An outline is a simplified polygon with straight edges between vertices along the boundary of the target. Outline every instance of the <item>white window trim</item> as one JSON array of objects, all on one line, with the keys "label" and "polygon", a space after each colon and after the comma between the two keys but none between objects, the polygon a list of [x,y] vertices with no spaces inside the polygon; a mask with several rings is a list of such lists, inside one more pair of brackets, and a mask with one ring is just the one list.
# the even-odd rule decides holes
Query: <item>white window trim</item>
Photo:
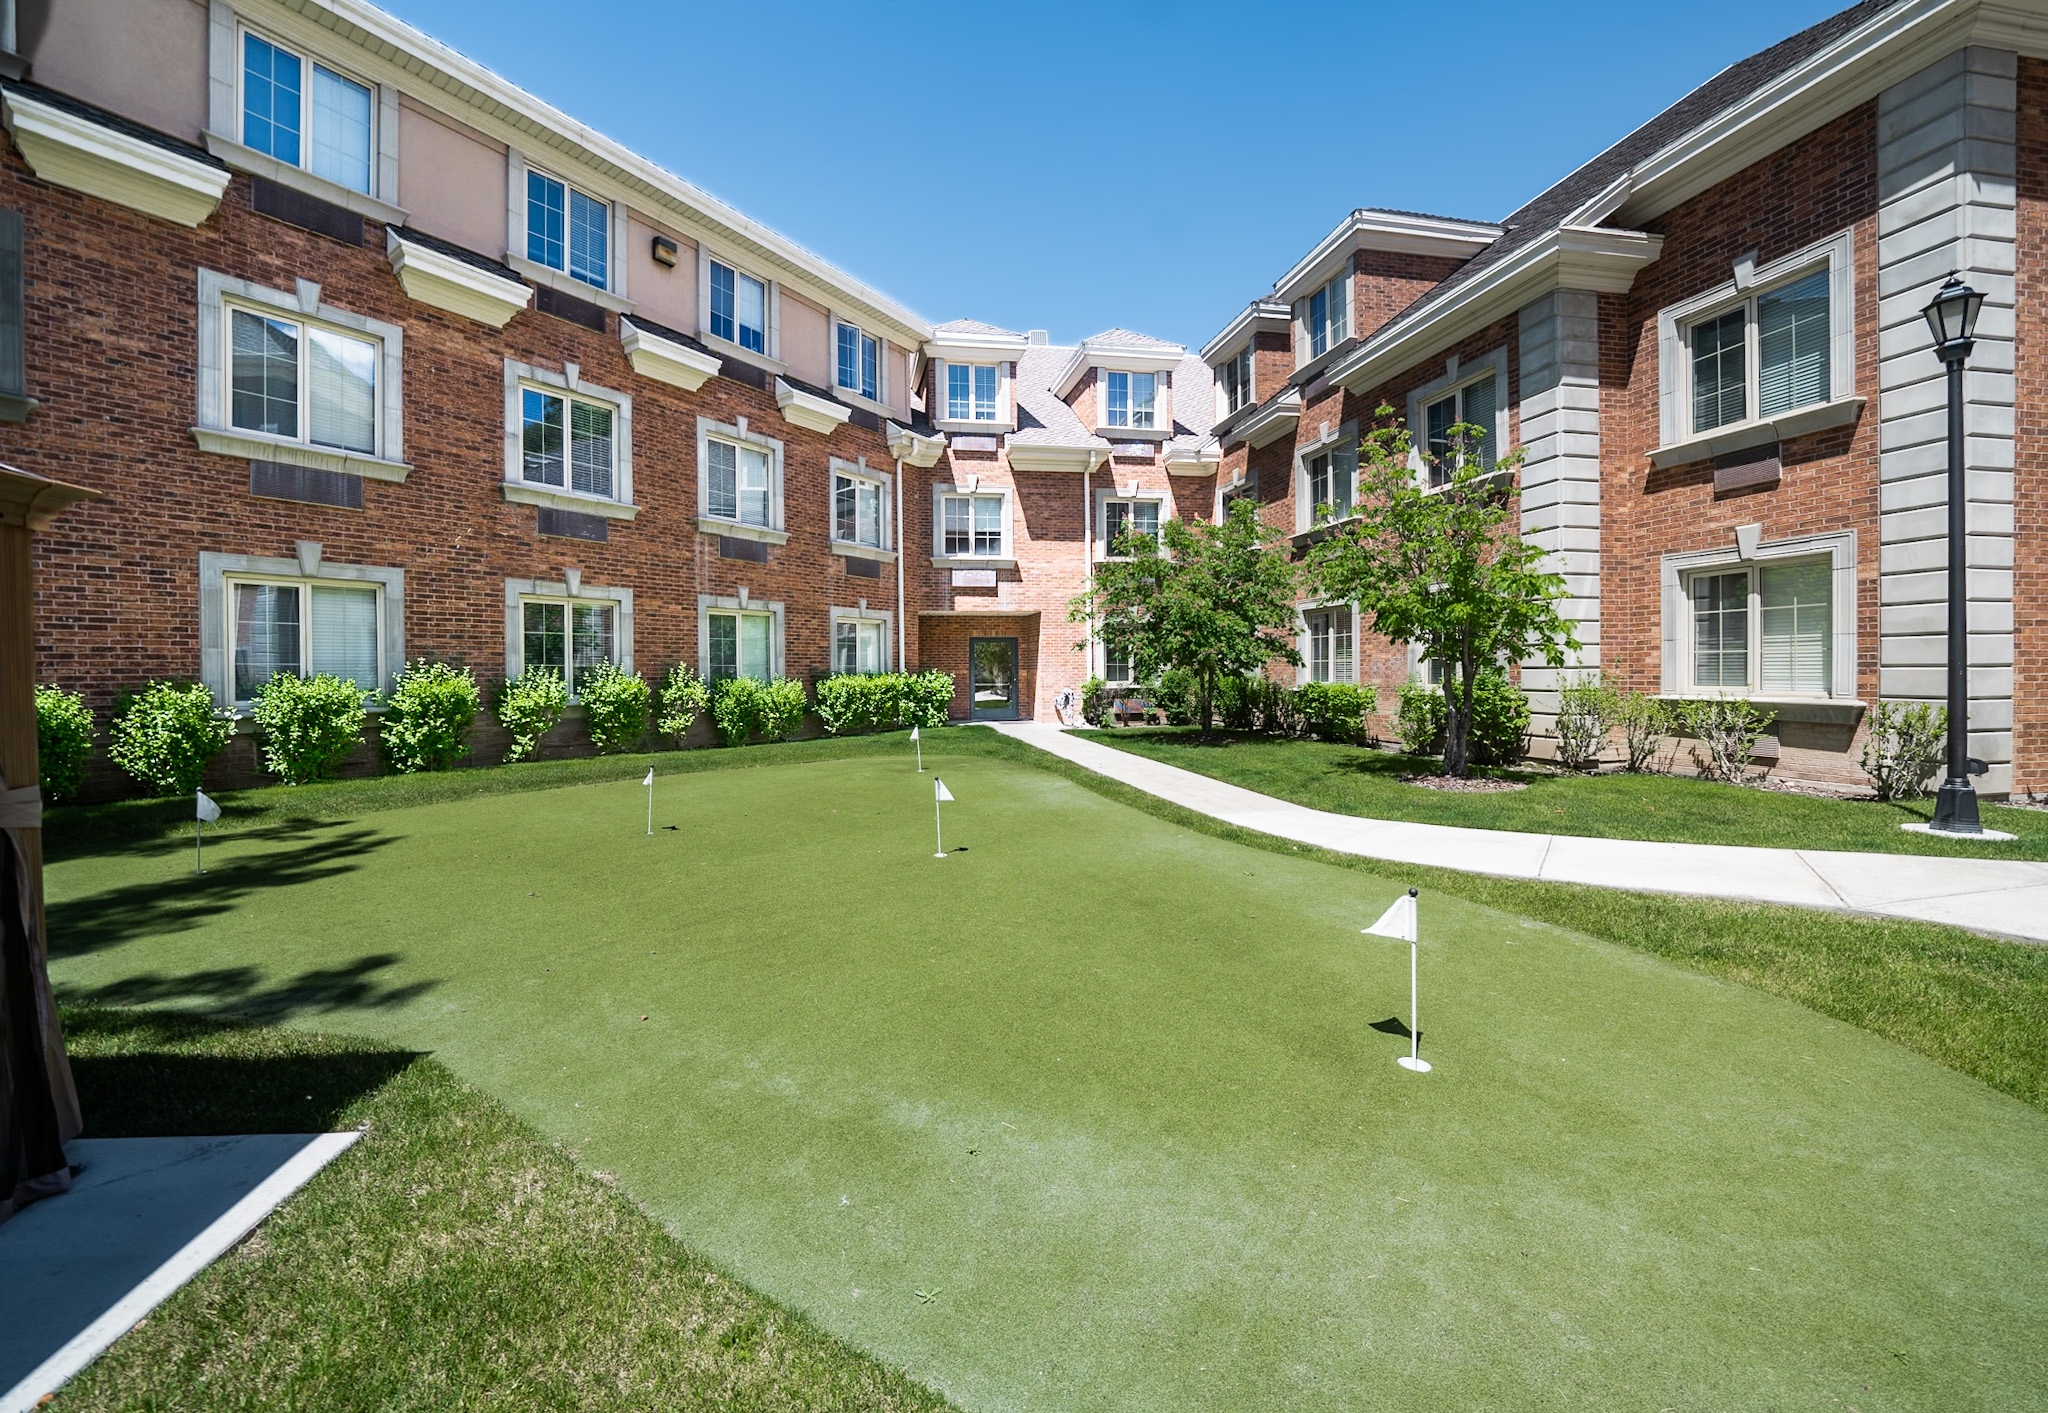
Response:
[{"label": "white window trim", "polygon": [[994,366],[997,371],[996,417],[992,420],[962,419],[936,415],[930,419],[939,430],[977,435],[1000,435],[1016,430],[1014,390],[1014,362],[1006,359],[954,359],[934,358],[932,362],[934,377],[933,412],[951,413],[947,381],[948,369],[953,366]]},{"label": "white window trim", "polygon": [[[1248,341],[1213,366],[1216,400],[1215,420],[1219,421],[1257,405],[1258,397],[1256,390],[1256,355],[1252,341]],[[1244,401],[1236,408],[1229,407],[1224,369],[1241,361],[1245,364]]]},{"label": "white window trim", "polygon": [[836,653],[837,629],[841,622],[872,622],[882,624],[882,664],[878,671],[885,673],[894,670],[893,648],[895,633],[895,617],[892,611],[866,608],[863,600],[861,606],[850,608],[834,606],[829,611],[827,650],[828,654],[828,667],[832,675],[839,675]]},{"label": "white window trim", "polygon": [[633,589],[592,585],[580,582],[559,582],[507,578],[504,582],[505,620],[505,676],[515,678],[524,671],[523,605],[529,601],[599,605],[609,603],[615,607],[616,664],[623,672],[633,672]]},{"label": "white window trim", "polygon": [[780,678],[787,675],[785,653],[785,607],[783,601],[762,601],[751,598],[743,587],[736,596],[697,595],[698,674],[703,681],[710,682],[708,618],[715,611],[764,615],[772,619],[770,642],[770,678]]},{"label": "white window trim", "polygon": [[1360,614],[1356,604],[1342,602],[1307,601],[1297,605],[1296,646],[1304,661],[1295,668],[1295,682],[1298,687],[1316,680],[1311,676],[1308,616],[1313,613],[1344,611],[1350,615],[1352,644],[1349,676],[1333,679],[1334,683],[1355,685],[1359,682],[1360,660]]},{"label": "white window trim", "polygon": [[[961,568],[1016,568],[1014,534],[1015,497],[1013,488],[1005,485],[986,485],[978,483],[972,486],[963,484],[933,484],[932,489],[932,553],[934,567]],[[1000,496],[1003,501],[1001,553],[996,556],[974,555],[947,555],[944,550],[943,502],[947,496]]]},{"label": "white window trim", "polygon": [[[232,36],[232,107],[228,124],[218,127],[219,136],[230,137],[234,146],[249,154],[325,187],[375,201],[385,189],[380,179],[386,127],[393,123],[386,113],[382,86],[350,68],[311,51],[306,45],[245,23],[235,23]],[[370,92],[370,189],[364,192],[313,174],[310,165],[312,138],[313,98],[311,68],[316,65]],[[248,146],[243,128],[246,111],[245,37],[251,35],[298,58],[303,66],[301,93],[301,162],[287,163]]]},{"label": "white window trim", "polygon": [[392,675],[405,660],[403,569],[326,562],[318,542],[300,541],[296,560],[204,552],[199,555],[199,591],[201,680],[220,706],[233,707],[229,582],[237,580],[379,587],[379,691],[388,688]]},{"label": "white window trim", "polygon": [[[602,296],[617,293],[618,272],[621,266],[621,203],[614,197],[600,194],[587,183],[561,173],[553,167],[528,163],[520,160],[517,187],[519,212],[517,245],[508,252],[508,262],[523,273],[557,277],[547,282],[567,293],[583,292],[594,301],[602,301]],[[607,248],[604,284],[591,284],[569,272],[568,193],[573,191],[606,207]],[[531,233],[528,180],[535,173],[565,188],[564,266],[558,268],[532,259],[528,254]]]},{"label": "white window trim", "polygon": [[1503,346],[1469,362],[1454,356],[1447,361],[1445,374],[1412,390],[1407,398],[1407,427],[1412,435],[1409,464],[1417,479],[1417,484],[1427,489],[1427,468],[1424,455],[1427,443],[1426,410],[1432,403],[1492,376],[1495,380],[1494,444],[1497,460],[1509,454],[1510,408],[1507,348]]},{"label": "white window trim", "polygon": [[[784,494],[784,442],[749,430],[747,417],[739,417],[731,425],[701,415],[697,420],[697,487],[698,527],[700,532],[760,540],[774,545],[787,543]],[[767,452],[769,463],[769,501],[770,525],[766,527],[709,514],[709,446],[714,437]]]},{"label": "white window trim", "polygon": [[[565,363],[561,372],[507,358],[504,362],[505,410],[505,450],[503,498],[510,502],[541,505],[616,519],[633,519],[639,512],[632,499],[632,399],[629,395],[584,382],[577,363]],[[614,496],[609,498],[526,482],[523,478],[523,390],[529,387],[611,406],[614,412]]]},{"label": "white window trim", "polygon": [[[828,318],[830,333],[831,389],[834,394],[854,404],[881,414],[893,415],[889,371],[891,346],[887,337],[867,328],[854,319],[833,313]],[[857,388],[848,388],[838,383],[838,331],[842,326],[853,329],[861,337],[873,340],[876,345],[876,395],[870,398]]]},{"label": "white window trim", "polygon": [[[1325,422],[1316,436],[1310,440],[1297,442],[1294,469],[1295,534],[1304,534],[1311,530],[1338,524],[1352,517],[1341,515],[1319,524],[1313,519],[1316,503],[1309,496],[1309,463],[1316,457],[1347,441],[1356,443],[1359,439],[1356,421],[1348,421],[1334,427]],[[1355,508],[1358,492],[1357,469],[1354,464],[1353,483],[1353,504]]]},{"label": "white window trim", "polygon": [[[1105,687],[1121,689],[1137,686],[1139,681],[1135,676],[1122,679],[1112,679],[1109,674],[1109,650],[1106,642],[1097,638],[1093,645],[1093,659],[1090,666],[1091,673],[1101,678]],[[1133,659],[1133,670],[1135,673],[1135,663]]]},{"label": "white window trim", "polygon": [[[698,336],[712,351],[729,354],[753,366],[762,367],[778,375],[788,372],[781,354],[781,291],[779,282],[759,274],[743,262],[699,239],[698,244]],[[711,264],[715,261],[764,285],[765,351],[759,352],[713,334],[711,330]],[[836,351],[835,347],[828,351],[835,364],[834,378],[836,382]]]},{"label": "white window trim", "polygon": [[[1660,684],[1663,695],[1691,697],[1738,697],[1763,702],[1853,701],[1857,694],[1858,635],[1857,608],[1857,533],[1854,529],[1757,542],[1746,554],[1741,540],[1756,527],[1742,527],[1737,543],[1700,551],[1664,555],[1661,560],[1662,640]],[[1831,646],[1831,690],[1823,696],[1720,687],[1700,688],[1691,685],[1693,617],[1685,589],[1687,580],[1701,571],[1751,569],[1776,561],[1830,557],[1832,562],[1831,599],[1833,638]]]},{"label": "white window trim", "polygon": [[[829,539],[834,550],[853,554],[893,560],[895,556],[894,479],[891,473],[868,467],[864,456],[852,462],[835,456],[828,459],[827,491],[825,513]],[[836,477],[843,476],[873,484],[879,489],[881,501],[881,545],[869,546],[839,538],[836,510]]]},{"label": "white window trim", "polygon": [[[204,450],[358,475],[402,484],[412,469],[403,459],[403,331],[400,327],[321,303],[319,283],[300,279],[293,294],[202,268],[198,272],[196,441]],[[379,342],[377,409],[377,454],[367,455],[231,427],[228,310],[232,305],[278,314],[299,322],[319,324]]]},{"label": "white window trim", "polygon": [[1171,516],[1171,494],[1168,490],[1138,487],[1127,493],[1112,486],[1096,490],[1092,518],[1092,538],[1093,560],[1102,562],[1127,558],[1112,554],[1108,531],[1108,507],[1112,502],[1125,503],[1148,501],[1158,503],[1161,526]]},{"label": "white window trim", "polygon": [[[1134,440],[1156,439],[1163,440],[1172,436],[1171,372],[1154,369],[1132,369],[1098,365],[1096,369],[1095,400],[1095,432],[1102,436]],[[1153,425],[1148,427],[1111,425],[1107,419],[1107,379],[1113,373],[1134,377],[1150,375],[1154,380]]]},{"label": "white window trim", "polygon": [[[1659,310],[1657,320],[1660,428],[1659,464],[1678,464],[1676,453],[1692,447],[1702,456],[1838,423],[1821,419],[1811,429],[1799,425],[1846,403],[1861,404],[1856,397],[1853,231],[1846,230],[1758,267],[1750,256],[1736,262],[1733,279]],[[1824,267],[1829,271],[1830,353],[1830,391],[1828,400],[1766,419],[1752,417],[1695,434],[1691,428],[1691,360],[1686,336],[1691,325]],[[1747,396],[1752,396],[1758,375],[1752,319],[1745,368]],[[1840,421],[1853,419],[1854,407]]]},{"label": "white window trim", "polygon": [[[1350,337],[1355,316],[1352,304],[1354,297],[1353,271],[1348,263],[1324,280],[1312,287],[1296,301],[1294,318],[1296,365],[1298,369],[1328,356],[1331,351]],[[1331,336],[1322,352],[1313,352],[1313,332],[1310,322],[1311,301],[1316,293],[1331,291],[1329,305],[1341,313],[1341,331],[1337,319],[1331,319]]]}]

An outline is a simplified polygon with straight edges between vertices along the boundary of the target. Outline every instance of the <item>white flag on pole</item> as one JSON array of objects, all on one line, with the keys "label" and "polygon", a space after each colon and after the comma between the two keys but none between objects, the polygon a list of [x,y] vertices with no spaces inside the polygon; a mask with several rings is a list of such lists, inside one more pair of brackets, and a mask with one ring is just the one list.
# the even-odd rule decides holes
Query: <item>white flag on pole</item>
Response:
[{"label": "white flag on pole", "polygon": [[643,786],[651,787],[654,782],[654,769],[650,767],[643,782]]},{"label": "white flag on pole", "polygon": [[1413,943],[1418,941],[1416,898],[1412,893],[1399,898],[1374,924],[1362,930],[1363,934],[1377,935]]},{"label": "white flag on pole", "polygon": [[203,822],[218,822],[221,813],[219,806],[201,791],[195,791],[196,801],[196,818]]},{"label": "white flag on pole", "polygon": [[935,797],[937,802],[953,802],[954,798],[942,781],[935,777]]},{"label": "white flag on pole", "polygon": [[914,725],[912,731],[910,739],[917,743],[920,739],[920,728]]}]

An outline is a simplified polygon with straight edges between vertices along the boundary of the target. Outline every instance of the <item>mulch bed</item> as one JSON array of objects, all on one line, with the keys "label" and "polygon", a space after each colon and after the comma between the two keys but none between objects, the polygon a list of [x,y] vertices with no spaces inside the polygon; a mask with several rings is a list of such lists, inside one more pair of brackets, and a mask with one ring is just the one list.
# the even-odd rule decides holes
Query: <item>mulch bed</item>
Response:
[{"label": "mulch bed", "polygon": [[1502,779],[1481,777],[1463,778],[1441,774],[1429,775],[1406,775],[1401,777],[1405,783],[1427,789],[1465,793],[1489,793],[1515,791],[1526,789],[1525,783]]}]

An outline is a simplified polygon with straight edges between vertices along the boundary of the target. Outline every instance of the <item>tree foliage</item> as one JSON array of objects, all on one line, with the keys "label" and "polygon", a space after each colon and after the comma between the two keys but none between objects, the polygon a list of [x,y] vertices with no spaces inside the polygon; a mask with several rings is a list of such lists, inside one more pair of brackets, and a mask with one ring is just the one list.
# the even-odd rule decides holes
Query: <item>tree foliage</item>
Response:
[{"label": "tree foliage", "polygon": [[1097,565],[1091,589],[1071,602],[1071,621],[1096,620],[1098,637],[1114,652],[1128,657],[1139,680],[1149,680],[1173,668],[1190,671],[1198,684],[1198,719],[1205,737],[1210,734],[1216,684],[1220,678],[1255,672],[1274,659],[1297,665],[1301,660],[1294,646],[1296,570],[1248,498],[1234,501],[1220,523],[1165,520],[1157,539],[1128,529],[1112,547],[1120,557]]},{"label": "tree foliage", "polygon": [[1519,534],[1512,474],[1519,452],[1488,466],[1477,455],[1485,429],[1464,423],[1454,429],[1449,481],[1426,488],[1415,474],[1411,433],[1382,405],[1378,423],[1360,445],[1359,500],[1355,515],[1332,526],[1306,553],[1305,574],[1318,593],[1333,601],[1356,603],[1382,638],[1421,647],[1424,659],[1440,663],[1446,687],[1445,771],[1455,777],[1470,774],[1475,683],[1482,668],[1539,655],[1554,666],[1579,644],[1557,605],[1565,592],[1563,577],[1545,567],[1545,553]]}]

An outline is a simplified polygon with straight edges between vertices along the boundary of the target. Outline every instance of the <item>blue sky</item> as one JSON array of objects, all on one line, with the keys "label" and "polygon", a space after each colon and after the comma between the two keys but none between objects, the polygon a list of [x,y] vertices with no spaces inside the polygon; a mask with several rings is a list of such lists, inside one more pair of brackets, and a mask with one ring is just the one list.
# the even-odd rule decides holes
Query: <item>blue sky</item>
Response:
[{"label": "blue sky", "polygon": [[1719,70],[1829,14],[1847,0],[1723,0],[1706,26],[1695,8],[1588,0],[1543,4],[1281,3],[1004,7],[952,4],[655,4],[586,0],[568,9],[535,0],[382,0],[399,16],[751,215],[934,321],[967,316],[1068,342],[1117,324],[1198,347],[1355,207],[1371,205],[1496,220]]}]

